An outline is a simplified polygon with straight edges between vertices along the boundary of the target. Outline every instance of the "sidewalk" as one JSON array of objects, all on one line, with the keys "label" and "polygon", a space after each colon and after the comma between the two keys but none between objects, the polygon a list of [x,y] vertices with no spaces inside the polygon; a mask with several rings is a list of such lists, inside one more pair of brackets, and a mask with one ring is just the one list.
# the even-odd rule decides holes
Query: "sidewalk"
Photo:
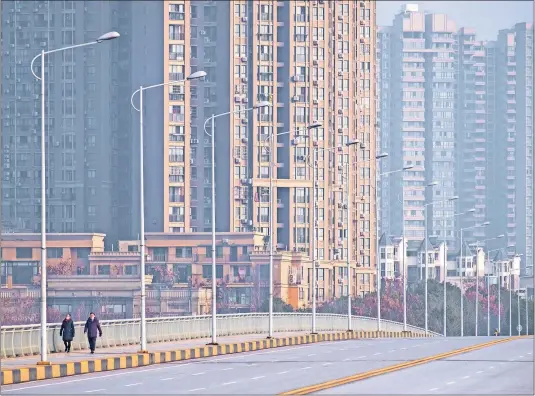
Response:
[{"label": "sidewalk", "polygon": [[[52,353],[48,355],[48,360],[53,364],[78,362],[83,360],[109,358],[117,357],[134,354],[139,351],[139,345],[125,345],[125,346],[106,348],[97,348],[93,355],[89,353],[89,348],[85,351],[73,351],[68,354],[64,353]],[[211,338],[204,338],[162,343],[153,343],[147,345],[149,352],[158,352],[171,351],[199,347],[204,347],[207,343],[211,342]],[[35,366],[40,359],[39,355],[14,358],[1,359],[0,365],[2,370],[7,369],[13,369],[32,366]],[[250,334],[248,335],[243,335],[220,337],[217,340],[219,344],[235,343],[267,339],[265,335],[257,334]],[[309,334],[306,332],[278,332],[274,334],[275,338],[286,337]]]}]

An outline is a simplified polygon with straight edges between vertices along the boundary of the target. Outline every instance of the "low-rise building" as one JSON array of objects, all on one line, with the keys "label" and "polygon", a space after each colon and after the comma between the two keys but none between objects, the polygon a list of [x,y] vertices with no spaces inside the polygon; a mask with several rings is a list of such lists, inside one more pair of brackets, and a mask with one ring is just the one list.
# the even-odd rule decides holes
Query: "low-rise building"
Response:
[{"label": "low-rise building", "polygon": [[[101,318],[126,318],[140,315],[140,264],[139,241],[119,241],[118,251],[104,251],[104,234],[47,234],[47,277],[49,305],[63,313],[80,311],[99,310]],[[147,233],[145,243],[146,248],[145,267],[147,290],[147,315],[152,316],[200,315],[209,313],[211,308],[212,264],[211,233]],[[218,309],[222,312],[248,312],[262,310],[267,303],[269,284],[269,255],[264,234],[252,233],[218,233],[216,241],[216,273]],[[34,297],[37,302],[40,297],[40,234],[8,234],[2,237],[1,298]],[[311,260],[302,253],[276,250],[273,257],[274,295],[297,309],[308,306],[310,301]],[[318,278],[318,296],[328,300],[335,292],[327,280]]]}]

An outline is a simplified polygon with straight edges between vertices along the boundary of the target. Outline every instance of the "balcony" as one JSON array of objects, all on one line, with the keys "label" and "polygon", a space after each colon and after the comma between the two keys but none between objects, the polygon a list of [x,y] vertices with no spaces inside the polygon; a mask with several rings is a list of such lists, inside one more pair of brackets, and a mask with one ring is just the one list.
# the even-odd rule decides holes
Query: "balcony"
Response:
[{"label": "balcony", "polygon": [[174,163],[183,163],[184,161],[184,156],[182,155],[169,155],[169,162]]},{"label": "balcony", "polygon": [[184,53],[175,53],[171,52],[170,54],[169,52],[169,60],[171,60],[184,61],[185,57],[184,58]]},{"label": "balcony", "polygon": [[183,215],[182,215],[173,214],[169,215],[169,222],[178,223],[183,223],[185,220],[185,216]]},{"label": "balcony", "polygon": [[185,76],[184,73],[169,73],[169,81],[180,81],[184,80]]},{"label": "balcony", "polygon": [[173,194],[169,194],[169,202],[176,203],[182,203],[185,201],[184,196],[185,195]]},{"label": "balcony", "polygon": [[184,175],[169,175],[169,183],[183,183],[185,182],[185,178]]},{"label": "balcony", "polygon": [[169,40],[181,40],[181,41],[185,40],[185,34],[183,33],[170,33],[169,36]]},{"label": "balcony", "polygon": [[261,41],[265,41],[272,42],[273,40],[273,34],[263,34],[259,33],[258,36],[258,40]]},{"label": "balcony", "polygon": [[184,21],[185,19],[185,13],[183,12],[169,12],[169,20],[173,20]]},{"label": "balcony", "polygon": [[174,122],[184,122],[185,118],[185,116],[184,114],[180,114],[172,113],[174,114],[169,114],[169,121]]}]

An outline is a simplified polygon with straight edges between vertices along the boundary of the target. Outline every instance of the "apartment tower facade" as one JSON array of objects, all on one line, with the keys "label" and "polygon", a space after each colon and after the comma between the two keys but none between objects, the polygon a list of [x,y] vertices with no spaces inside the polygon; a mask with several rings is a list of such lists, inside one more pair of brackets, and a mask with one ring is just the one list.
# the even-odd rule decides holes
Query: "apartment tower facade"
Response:
[{"label": "apartment tower facade", "polygon": [[[40,82],[31,74],[30,65],[33,58],[43,50],[47,51],[94,40],[105,32],[116,30],[123,33],[120,46],[118,40],[100,45],[69,50],[47,56],[45,68],[46,96],[47,231],[52,232],[109,232],[111,241],[131,234],[132,204],[126,197],[131,196],[131,153],[133,142],[130,127],[129,109],[120,103],[130,95],[131,58],[128,32],[131,32],[131,7],[123,2],[33,1],[8,0],[1,2],[2,16],[2,66],[2,229],[6,232],[39,232],[41,216],[41,165],[41,96]],[[40,57],[34,64],[34,71],[39,75],[41,71]]]},{"label": "apartment tower facade", "polygon": [[488,51],[492,53],[493,67],[495,71],[493,102],[495,113],[492,133],[495,163],[492,194],[497,209],[490,214],[491,227],[493,234],[505,234],[509,253],[523,254],[520,270],[532,273],[533,263],[533,95],[533,24],[520,23],[509,29],[501,30],[496,41],[488,44]]},{"label": "apartment tower facade", "polygon": [[[278,250],[302,251],[311,255],[314,231],[312,189],[315,184],[317,201],[317,219],[318,299],[347,294],[348,284],[346,257],[350,253],[352,294],[362,294],[374,288],[376,223],[374,200],[376,140],[375,135],[375,2],[275,1],[235,1],[231,3],[211,1],[168,1],[164,4],[169,41],[164,46],[182,45],[185,53],[179,61],[170,51],[164,66],[164,73],[176,70],[185,75],[198,70],[207,71],[206,80],[187,84],[180,102],[170,101],[166,116],[170,127],[184,125],[183,141],[169,144],[164,167],[184,168],[174,171],[183,176],[164,188],[164,197],[177,195],[178,202],[164,202],[165,231],[211,231],[211,137],[205,133],[204,122],[213,114],[232,113],[215,119],[215,128],[208,122],[206,132],[215,134],[216,230],[234,232],[259,231],[268,236],[270,216],[274,216],[274,243]],[[274,162],[272,199],[270,204],[269,177],[270,161]],[[346,214],[345,185],[350,189],[350,220]],[[249,111],[258,101],[271,101],[272,106]],[[268,136],[283,132],[272,147]],[[172,18],[166,14],[183,10],[186,15]],[[312,181],[314,160],[317,164],[317,179]],[[363,146],[344,146],[358,139]],[[173,106],[192,108],[179,118],[182,110]],[[349,178],[344,174],[348,160],[350,165]],[[307,128],[316,122],[322,126],[312,129]],[[176,145],[180,154],[174,157]],[[163,95],[167,102],[170,92]]]}]

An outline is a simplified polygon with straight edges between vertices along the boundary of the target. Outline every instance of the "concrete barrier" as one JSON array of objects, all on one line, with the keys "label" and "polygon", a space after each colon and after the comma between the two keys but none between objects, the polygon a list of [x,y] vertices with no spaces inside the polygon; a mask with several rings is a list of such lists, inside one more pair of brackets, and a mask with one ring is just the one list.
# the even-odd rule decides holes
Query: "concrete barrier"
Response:
[{"label": "concrete barrier", "polygon": [[[211,325],[211,316],[202,316],[155,318],[147,319],[147,341],[150,343],[167,342],[210,337]],[[5,326],[1,328],[0,338],[1,346],[1,358],[34,355],[40,353],[40,324],[20,326]],[[229,336],[247,334],[266,334],[268,327],[268,313],[252,313],[248,314],[217,315],[218,336]],[[140,342],[140,319],[117,320],[100,321],[104,336],[98,339],[98,348],[104,348],[136,344]],[[311,330],[311,313],[274,313],[274,332],[298,332]],[[322,332],[347,330],[347,316],[334,314],[316,314],[316,330]],[[48,336],[48,353],[55,353],[63,350],[63,343],[59,334],[60,324],[49,324],[47,328]],[[353,330],[362,331],[372,331],[377,330],[377,319],[367,317],[353,316],[352,321]],[[76,335],[72,344],[72,350],[87,349],[87,341],[83,333],[84,322],[76,322]],[[388,332],[403,332],[403,324],[386,320],[382,320],[381,330]],[[423,329],[412,326],[407,326],[407,330],[414,334],[426,334]],[[440,334],[429,332],[432,336],[441,336]]]}]

